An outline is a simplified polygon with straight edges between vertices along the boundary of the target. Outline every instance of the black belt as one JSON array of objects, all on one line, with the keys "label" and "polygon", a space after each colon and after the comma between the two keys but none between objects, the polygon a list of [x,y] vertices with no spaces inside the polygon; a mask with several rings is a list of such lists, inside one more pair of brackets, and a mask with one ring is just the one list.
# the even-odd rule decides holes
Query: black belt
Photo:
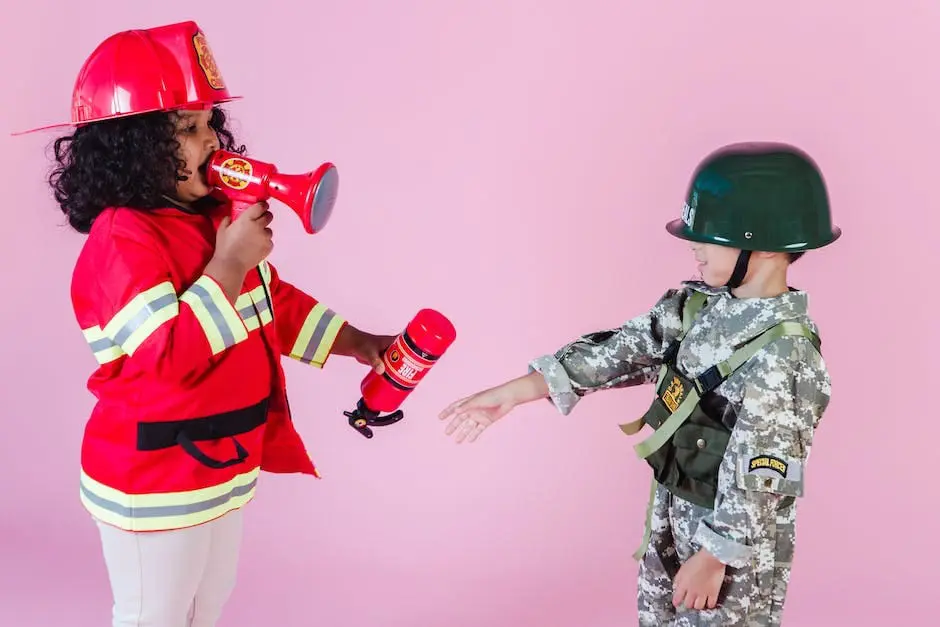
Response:
[{"label": "black belt", "polygon": [[[190,455],[202,464],[212,468],[220,469],[244,462],[249,453],[234,437],[249,432],[266,423],[269,400],[265,399],[255,405],[240,409],[204,417],[182,420],[138,423],[137,434],[137,451],[152,451],[164,449],[179,445]],[[232,438],[236,449],[237,456],[228,460],[220,461],[209,457],[197,448],[195,442],[221,439],[226,437]]]}]

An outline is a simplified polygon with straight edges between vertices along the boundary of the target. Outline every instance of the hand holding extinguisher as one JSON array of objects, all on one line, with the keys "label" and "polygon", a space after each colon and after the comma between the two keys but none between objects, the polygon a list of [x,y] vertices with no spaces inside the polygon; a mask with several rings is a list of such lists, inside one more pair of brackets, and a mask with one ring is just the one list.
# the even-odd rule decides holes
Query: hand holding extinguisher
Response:
[{"label": "hand holding extinguisher", "polygon": [[[446,351],[456,338],[456,330],[450,321],[442,314],[432,309],[421,309],[383,353],[384,373],[378,374],[371,370],[362,381],[360,386],[362,395],[353,411],[345,411],[344,415],[349,419],[349,424],[367,438],[373,438],[371,427],[392,425],[405,417],[399,406]],[[380,412],[393,412],[383,416]]]}]

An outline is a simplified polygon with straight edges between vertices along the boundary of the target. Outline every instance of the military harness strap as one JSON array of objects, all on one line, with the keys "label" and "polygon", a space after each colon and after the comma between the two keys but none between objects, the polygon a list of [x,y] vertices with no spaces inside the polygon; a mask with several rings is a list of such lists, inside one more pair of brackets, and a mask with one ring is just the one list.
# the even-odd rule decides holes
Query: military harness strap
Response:
[{"label": "military harness strap", "polygon": [[685,421],[704,394],[715,389],[767,344],[786,336],[801,336],[816,342],[814,334],[802,324],[788,321],[783,321],[772,327],[734,352],[728,359],[711,367],[693,380],[694,387],[687,391],[684,399],[673,414],[650,437],[635,445],[635,450],[640,459],[645,459],[662,447]]},{"label": "military harness strap", "polygon": [[[703,396],[717,388],[759,351],[772,342],[787,336],[803,337],[809,339],[818,352],[820,348],[819,338],[803,324],[790,321],[783,321],[771,327],[741,346],[727,359],[709,368],[695,378],[685,379],[691,385],[685,386],[677,376],[678,385],[675,390],[667,389],[662,393],[674,405],[668,418],[656,427],[651,436],[633,446],[639,459],[648,459],[669,442],[697,408]],[[694,292],[687,299],[682,312],[682,331],[666,352],[657,387],[661,388],[675,358],[680,343],[691,328],[697,315],[708,299],[702,292]],[[637,561],[643,558],[650,540],[653,508],[658,482],[654,476],[648,506],[643,541],[633,556]],[[650,411],[642,417],[630,423],[620,425],[621,430],[629,435],[639,432],[647,421]],[[661,402],[662,397],[653,402]]]},{"label": "military harness strap", "polygon": [[[681,318],[682,330],[666,351],[663,361],[668,363],[674,356],[680,343],[690,329],[698,313],[707,302],[707,296],[701,292],[696,291],[687,297],[682,310]],[[628,435],[634,435],[642,429],[645,423],[645,418],[641,417],[631,422],[620,425],[620,429]],[[668,369],[665,362],[658,373],[660,382]]]}]

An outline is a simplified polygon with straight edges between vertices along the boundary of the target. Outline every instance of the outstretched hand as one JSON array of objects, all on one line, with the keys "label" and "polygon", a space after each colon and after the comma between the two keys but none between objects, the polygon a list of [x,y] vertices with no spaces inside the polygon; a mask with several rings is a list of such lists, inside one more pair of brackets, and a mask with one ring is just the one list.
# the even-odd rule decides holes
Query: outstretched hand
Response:
[{"label": "outstretched hand", "polygon": [[507,392],[506,386],[499,386],[456,401],[443,410],[439,415],[440,420],[452,419],[444,431],[448,435],[456,434],[455,439],[458,443],[476,441],[483,431],[512,410],[516,403]]}]

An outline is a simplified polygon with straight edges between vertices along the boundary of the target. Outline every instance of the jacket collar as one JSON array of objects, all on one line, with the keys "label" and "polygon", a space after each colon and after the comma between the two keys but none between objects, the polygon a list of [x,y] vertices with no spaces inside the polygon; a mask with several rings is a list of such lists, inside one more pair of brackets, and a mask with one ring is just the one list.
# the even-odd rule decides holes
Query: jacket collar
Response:
[{"label": "jacket collar", "polygon": [[737,346],[746,342],[782,321],[796,321],[807,325],[815,334],[819,331],[808,316],[808,294],[804,291],[792,288],[787,292],[774,297],[752,298],[736,298],[727,287],[713,288],[700,281],[688,281],[685,286],[709,296],[707,308],[701,315],[709,317],[709,326],[713,325],[718,328],[725,341]]}]

